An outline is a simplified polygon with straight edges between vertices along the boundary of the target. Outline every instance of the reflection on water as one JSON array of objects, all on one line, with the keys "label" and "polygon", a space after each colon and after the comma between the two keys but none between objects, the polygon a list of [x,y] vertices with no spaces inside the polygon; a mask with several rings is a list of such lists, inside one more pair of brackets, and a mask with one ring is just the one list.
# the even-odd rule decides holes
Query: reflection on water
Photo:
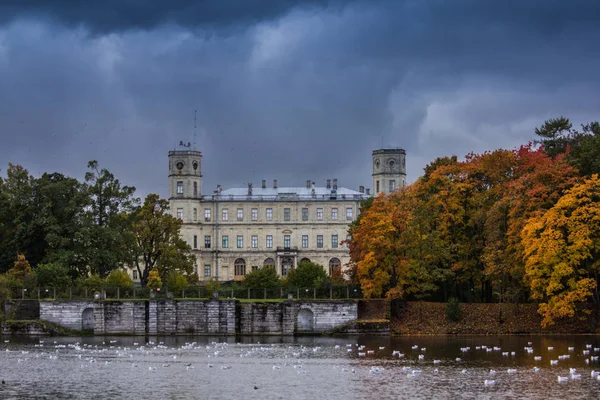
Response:
[{"label": "reflection on water", "polygon": [[[598,398],[600,382],[591,372],[600,370],[600,339],[595,336],[466,336],[429,336],[425,337],[354,337],[338,338],[302,337],[178,337],[156,338],[152,337],[28,338],[4,337],[0,345],[0,378],[6,382],[0,386],[0,398],[119,398],[218,399],[238,398],[275,399],[358,398],[371,399],[494,398],[563,399]],[[560,383],[557,376],[567,377],[567,381]],[[558,365],[551,365],[551,360],[558,360]]]}]

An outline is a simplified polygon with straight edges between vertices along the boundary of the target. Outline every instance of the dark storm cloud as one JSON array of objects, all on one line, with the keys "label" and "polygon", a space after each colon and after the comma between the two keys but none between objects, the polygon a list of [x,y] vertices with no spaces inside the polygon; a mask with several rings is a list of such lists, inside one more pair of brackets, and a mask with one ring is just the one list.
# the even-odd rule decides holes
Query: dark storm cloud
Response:
[{"label": "dark storm cloud", "polygon": [[240,1],[179,2],[165,10],[156,5],[164,2],[142,2],[140,7],[124,8],[128,2],[85,3],[90,7],[71,6],[66,2],[2,2],[0,32],[0,169],[9,161],[21,163],[34,172],[57,170],[81,177],[87,160],[97,159],[127,183],[137,186],[142,193],[156,191],[166,195],[166,153],[181,140],[193,141],[194,113],[197,109],[197,146],[203,153],[204,193],[211,193],[218,182],[227,187],[277,178],[281,185],[303,185],[307,178],[321,183],[336,176],[344,187],[371,186],[371,149],[383,146],[406,147],[410,181],[420,175],[424,165],[437,156],[517,146],[533,138],[533,128],[548,118],[566,114],[577,123],[599,118],[600,58],[598,54],[600,7],[593,1],[451,1],[362,1]]},{"label": "dark storm cloud", "polygon": [[83,1],[61,0],[3,0],[0,6],[0,23],[7,22],[23,17],[48,18],[58,23],[73,27],[82,25],[95,33],[108,33],[136,29],[149,30],[163,24],[175,24],[185,27],[203,26],[216,28],[238,25],[246,25],[278,17],[295,8],[311,9],[338,6],[349,1],[335,0],[261,0],[257,1],[235,0],[183,0],[161,1],[140,0],[136,1],[114,0],[95,0]]}]

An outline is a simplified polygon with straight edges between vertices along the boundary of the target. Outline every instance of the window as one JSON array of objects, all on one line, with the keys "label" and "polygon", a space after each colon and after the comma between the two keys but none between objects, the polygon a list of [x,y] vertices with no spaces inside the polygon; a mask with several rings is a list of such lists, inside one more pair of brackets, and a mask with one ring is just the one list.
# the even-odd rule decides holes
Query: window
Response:
[{"label": "window", "polygon": [[337,248],[338,246],[338,235],[332,235],[332,248]]},{"label": "window", "polygon": [[207,222],[211,220],[211,209],[207,208],[204,211],[204,217]]},{"label": "window", "polygon": [[390,193],[394,191],[396,187],[396,182],[394,180],[390,180],[389,183],[389,191]]},{"label": "window", "polygon": [[380,183],[378,179],[376,182],[376,192],[379,193],[380,191]]},{"label": "window", "polygon": [[323,208],[317,208],[317,219],[318,221],[322,221],[323,219]]},{"label": "window", "polygon": [[242,221],[243,219],[243,210],[242,208],[238,208],[237,211],[237,219],[238,221]]},{"label": "window", "polygon": [[136,270],[131,271],[133,272],[133,280],[137,280],[138,278],[138,271]]},{"label": "window", "polygon": [[352,237],[351,235],[347,235],[346,238],[346,247],[349,248],[350,246],[350,242]]},{"label": "window", "polygon": [[267,235],[266,238],[266,247],[268,248],[272,248],[273,246],[273,239],[272,235]]},{"label": "window", "polygon": [[308,248],[308,235],[302,235],[302,248]]},{"label": "window", "polygon": [[245,260],[241,259],[236,259],[234,265],[234,272],[236,276],[241,276],[245,275],[246,271],[246,265]]},{"label": "window", "polygon": [[196,249],[197,249],[197,239],[198,239],[197,235],[194,235],[193,238],[193,248]]},{"label": "window", "polygon": [[222,248],[228,248],[228,246],[229,240],[228,242],[228,237],[229,236],[225,235],[223,236],[222,237]]},{"label": "window", "polygon": [[228,221],[228,210],[229,209],[225,208],[223,209],[222,210],[222,220],[224,221]]},{"label": "window", "polygon": [[338,209],[336,208],[332,208],[331,213],[331,220],[337,220],[338,218]]},{"label": "window", "polygon": [[181,220],[183,219],[183,208],[177,208],[177,218]]},{"label": "window", "polygon": [[258,219],[258,209],[256,208],[252,208],[251,211],[251,220],[253,221],[257,221]]},{"label": "window", "polygon": [[308,208],[302,208],[302,221],[308,221]]},{"label": "window", "polygon": [[347,208],[346,209],[346,219],[348,220],[352,220],[353,218],[353,208],[349,207]]},{"label": "window", "polygon": [[258,246],[258,236],[254,235],[251,238],[251,247],[253,248],[257,248]]},{"label": "window", "polygon": [[252,271],[254,271],[258,270],[258,266],[252,266],[251,269],[252,267]]},{"label": "window", "polygon": [[284,220],[286,221],[290,221],[291,212],[290,208],[284,208]]},{"label": "window", "polygon": [[289,235],[284,235],[284,248],[285,248],[289,249],[291,246],[291,236]]},{"label": "window", "polygon": [[273,216],[272,209],[273,208],[267,208],[266,211],[266,219],[267,221],[271,221]]},{"label": "window", "polygon": [[210,277],[211,275],[211,267],[208,263],[207,265],[204,265],[204,276],[206,277]]},{"label": "window", "polygon": [[323,235],[317,235],[317,248],[323,248]]},{"label": "window", "polygon": [[193,220],[196,221],[197,221],[197,208],[193,208]]},{"label": "window", "polygon": [[211,236],[208,235],[204,237],[204,242],[205,248],[211,248]]},{"label": "window", "polygon": [[197,196],[198,188],[197,182],[194,182],[193,185],[193,195],[196,196]]},{"label": "window", "polygon": [[332,258],[329,263],[329,272],[330,276],[339,277],[343,276],[342,275],[341,267],[341,263],[339,259],[337,258]]},{"label": "window", "polygon": [[183,187],[183,181],[177,181],[177,194],[179,195],[183,195],[184,192]]},{"label": "window", "polygon": [[237,238],[237,248],[243,248],[243,237],[242,235],[238,235]]}]

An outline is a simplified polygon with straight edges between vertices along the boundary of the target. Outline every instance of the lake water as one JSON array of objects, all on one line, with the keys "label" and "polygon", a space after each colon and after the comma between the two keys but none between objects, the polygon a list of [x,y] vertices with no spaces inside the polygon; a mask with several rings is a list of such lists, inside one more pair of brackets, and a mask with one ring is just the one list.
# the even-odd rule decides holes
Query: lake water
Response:
[{"label": "lake water", "polygon": [[[523,399],[583,399],[600,398],[600,381],[591,375],[593,370],[600,371],[600,363],[591,358],[600,355],[600,336],[497,336],[357,337],[338,338],[302,337],[246,337],[241,339],[218,337],[177,337],[159,338],[127,337],[39,338],[3,337],[0,346],[0,378],[6,382],[0,386],[0,399],[44,398],[49,399],[301,399],[470,399],[502,398]],[[569,368],[575,368],[581,379],[572,379]],[[557,376],[568,377],[568,381],[559,383]],[[527,353],[526,347],[532,347],[533,353]],[[485,380],[496,382],[486,386]],[[560,360],[552,366],[550,360]]]}]

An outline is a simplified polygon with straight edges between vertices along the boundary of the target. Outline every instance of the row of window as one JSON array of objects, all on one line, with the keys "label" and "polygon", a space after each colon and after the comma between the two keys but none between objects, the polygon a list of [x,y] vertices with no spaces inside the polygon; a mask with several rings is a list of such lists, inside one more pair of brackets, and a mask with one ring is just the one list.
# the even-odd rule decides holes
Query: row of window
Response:
[{"label": "row of window", "polygon": [[[221,239],[221,248],[228,249],[230,244],[228,235],[223,235]],[[283,235],[284,248],[292,248],[291,235]],[[236,240],[236,248],[244,248],[244,235],[237,235]],[[302,235],[301,242],[301,248],[309,248],[309,235]],[[324,240],[324,235],[316,235],[316,248],[323,248]],[[266,248],[273,248],[273,235],[266,235],[265,242]],[[331,248],[338,248],[339,242],[338,235],[331,235]],[[207,249],[211,248],[211,240],[212,238],[209,234],[204,237],[204,248]],[[258,248],[258,235],[251,235],[251,248]],[[193,235],[193,249],[198,249],[198,235]],[[346,238],[349,242],[350,239],[349,234]]]},{"label": "row of window", "polygon": [[[324,221],[324,208],[316,208],[316,221]],[[273,221],[273,208],[265,208],[265,217],[267,221]],[[224,208],[221,212],[221,221],[229,221],[229,208]],[[283,221],[291,221],[291,208],[284,208]],[[301,217],[302,221],[309,221],[309,208],[302,208],[302,213]],[[211,221],[211,208],[204,208],[204,221],[207,222]],[[346,207],[346,220],[352,221],[353,217],[353,207]],[[237,208],[237,221],[244,221],[244,208]],[[258,221],[258,208],[251,208],[251,221]],[[338,220],[338,208],[331,208],[331,220],[334,221]],[[177,208],[177,216],[179,219],[183,219],[183,208]],[[192,220],[197,221],[198,217],[197,210],[195,207],[193,210]]]}]

